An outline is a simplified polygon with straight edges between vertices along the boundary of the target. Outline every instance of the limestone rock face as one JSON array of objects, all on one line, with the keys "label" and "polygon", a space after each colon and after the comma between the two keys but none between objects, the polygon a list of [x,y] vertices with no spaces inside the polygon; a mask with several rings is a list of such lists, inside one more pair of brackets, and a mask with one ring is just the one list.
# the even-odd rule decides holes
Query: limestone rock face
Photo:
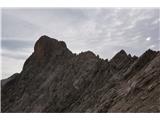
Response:
[{"label": "limestone rock face", "polygon": [[117,53],[110,61],[101,59],[92,52],[91,51],[83,52],[77,55],[72,53],[67,47],[63,41],[59,41],[55,39],[44,35],[35,43],[34,51],[24,64],[23,69],[21,73],[17,73],[7,79],[2,80],[1,85],[2,89],[1,104],[1,111],[4,112],[160,112],[160,52],[148,50],[143,54],[139,57],[128,54],[123,50]]}]

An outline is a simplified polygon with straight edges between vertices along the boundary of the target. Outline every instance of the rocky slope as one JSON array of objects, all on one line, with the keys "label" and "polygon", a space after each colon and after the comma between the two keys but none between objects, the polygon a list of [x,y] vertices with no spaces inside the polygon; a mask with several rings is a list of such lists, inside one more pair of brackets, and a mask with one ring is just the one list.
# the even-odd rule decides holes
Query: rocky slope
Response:
[{"label": "rocky slope", "polygon": [[28,58],[24,64],[23,69],[20,73],[15,74],[9,78],[2,81],[1,111],[4,112],[160,112],[160,52],[149,50],[139,57],[129,55],[123,50],[117,53],[110,61],[101,59],[93,53],[91,51],[83,52],[77,55],[72,53],[67,47],[65,43],[52,38],[46,36],[42,36],[36,43],[32,55]]}]

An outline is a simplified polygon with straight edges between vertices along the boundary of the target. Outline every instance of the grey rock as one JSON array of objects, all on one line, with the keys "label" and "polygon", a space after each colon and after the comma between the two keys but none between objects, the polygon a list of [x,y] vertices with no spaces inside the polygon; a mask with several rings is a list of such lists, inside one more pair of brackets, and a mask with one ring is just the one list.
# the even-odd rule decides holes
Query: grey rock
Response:
[{"label": "grey rock", "polygon": [[90,51],[83,52],[77,55],[71,52],[63,41],[59,41],[53,38],[44,35],[35,43],[34,51],[24,64],[23,69],[20,74],[15,74],[7,79],[1,81],[2,92],[1,101],[1,112],[52,112],[50,113],[58,112],[126,112],[160,112],[160,53],[155,51],[149,50],[139,57],[128,54],[123,50],[117,53],[110,61],[99,58],[99,56]]}]

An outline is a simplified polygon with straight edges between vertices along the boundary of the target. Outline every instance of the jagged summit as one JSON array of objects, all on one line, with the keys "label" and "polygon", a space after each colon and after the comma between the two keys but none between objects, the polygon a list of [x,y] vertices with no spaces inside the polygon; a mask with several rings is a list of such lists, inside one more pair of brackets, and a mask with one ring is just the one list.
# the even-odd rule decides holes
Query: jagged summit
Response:
[{"label": "jagged summit", "polygon": [[56,39],[48,37],[49,36],[44,35],[43,37],[42,35],[36,43],[34,47],[34,52],[38,54],[45,54],[53,52],[57,50],[66,49],[67,47],[65,43],[66,42],[56,40]]},{"label": "jagged summit", "polygon": [[63,59],[64,57],[67,58],[70,56],[72,56],[72,52],[68,49],[64,41],[60,41],[54,38],[51,38],[45,35],[41,36],[36,42],[34,47],[34,51],[30,57],[26,60],[24,64],[23,69],[28,69],[28,66],[37,66],[41,67],[42,66],[47,64],[45,63],[47,63],[51,60],[53,61],[57,59],[57,58],[59,59]]},{"label": "jagged summit", "polygon": [[123,59],[127,57],[128,57],[126,52],[125,52],[123,49],[119,51],[111,60],[112,61],[119,59]]},{"label": "jagged summit", "polygon": [[83,52],[77,55],[72,53],[67,47],[65,43],[56,39],[44,35],[39,38],[34,47],[34,51],[30,57],[25,62],[23,70],[19,74],[15,74],[8,79],[2,80],[1,99],[1,111],[4,112],[64,112],[160,112],[160,104],[159,100],[160,96],[160,83],[159,85],[160,77],[160,52],[148,50],[143,54],[139,57],[129,55],[123,50],[119,51],[110,61],[101,59],[92,52],[90,51]]},{"label": "jagged summit", "polygon": [[34,60],[35,59],[37,62],[38,63],[43,63],[41,62],[47,61],[52,57],[54,57],[59,56],[63,54],[67,55],[72,53],[71,52],[67,47],[64,41],[58,41],[57,39],[51,38],[45,35],[44,35],[40,37],[35,44],[34,48],[34,52],[32,56]]},{"label": "jagged summit", "polygon": [[119,51],[110,61],[110,62],[112,65],[117,67],[120,68],[124,65],[126,65],[126,63],[129,63],[132,59],[131,55],[129,54],[128,56],[127,54],[123,49]]},{"label": "jagged summit", "polygon": [[154,51],[150,49],[148,49],[145,53],[140,56],[132,66],[134,67],[132,68],[134,72],[135,70],[135,72],[142,69],[145,65],[149,64],[149,62],[150,62],[155,58],[158,53],[159,52]]},{"label": "jagged summit", "polygon": [[118,54],[122,54],[127,55],[127,52],[126,54],[125,49],[124,51],[123,49],[119,51]]},{"label": "jagged summit", "polygon": [[153,50],[149,49],[146,51],[145,52],[142,56],[147,55],[149,56],[153,54],[157,54],[158,52],[159,51],[155,51]]}]

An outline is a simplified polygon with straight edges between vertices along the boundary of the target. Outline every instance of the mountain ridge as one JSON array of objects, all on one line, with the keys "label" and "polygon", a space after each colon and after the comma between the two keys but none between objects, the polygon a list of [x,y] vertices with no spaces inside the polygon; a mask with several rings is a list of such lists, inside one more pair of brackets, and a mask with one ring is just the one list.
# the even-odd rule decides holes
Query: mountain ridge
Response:
[{"label": "mountain ridge", "polygon": [[[159,66],[160,64],[160,52],[158,51],[147,50],[146,52],[139,57],[130,55],[126,53],[123,49],[116,54],[111,60],[105,60],[96,55],[91,51],[82,52],[77,55],[71,52],[67,47],[64,41],[59,41],[56,39],[44,35],[39,38],[34,47],[34,51],[31,55],[25,62],[22,70],[20,74],[15,74],[9,78],[1,81],[2,93],[2,101],[1,99],[2,107],[2,112],[160,112],[160,104],[159,100],[160,96],[160,76],[159,78],[160,70]],[[152,99],[149,97],[152,96]]]}]

